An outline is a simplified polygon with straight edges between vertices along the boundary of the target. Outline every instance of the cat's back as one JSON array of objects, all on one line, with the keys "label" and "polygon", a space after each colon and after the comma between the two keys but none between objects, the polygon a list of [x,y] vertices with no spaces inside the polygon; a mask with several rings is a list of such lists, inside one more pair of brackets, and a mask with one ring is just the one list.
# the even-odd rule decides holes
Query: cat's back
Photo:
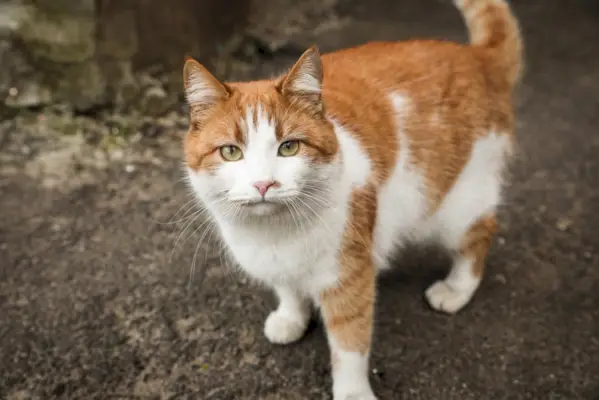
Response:
[{"label": "cat's back", "polygon": [[[371,42],[355,47],[340,50],[323,55],[324,90],[342,96],[352,96],[358,94],[359,103],[366,105],[376,105],[375,99],[387,92],[407,92],[416,101],[429,101],[434,97],[426,92],[435,92],[441,88],[447,89],[447,85],[458,84],[467,81],[471,91],[476,92],[496,86],[493,81],[502,77],[490,58],[479,48],[450,41],[434,40],[410,40],[393,42]],[[493,95],[509,95],[510,88],[504,85],[494,91]],[[336,108],[334,97],[331,107]]]},{"label": "cat's back", "polygon": [[390,177],[398,162],[402,147],[410,146],[411,164],[427,172],[426,180],[439,182],[434,189],[437,200],[445,193],[466,162],[471,148],[477,140],[494,128],[509,134],[512,128],[511,95],[510,89],[497,80],[502,77],[479,49],[449,41],[414,40],[401,42],[375,42],[323,55],[324,84],[323,93],[327,113],[350,132],[360,143],[372,162],[375,181],[382,184]]}]

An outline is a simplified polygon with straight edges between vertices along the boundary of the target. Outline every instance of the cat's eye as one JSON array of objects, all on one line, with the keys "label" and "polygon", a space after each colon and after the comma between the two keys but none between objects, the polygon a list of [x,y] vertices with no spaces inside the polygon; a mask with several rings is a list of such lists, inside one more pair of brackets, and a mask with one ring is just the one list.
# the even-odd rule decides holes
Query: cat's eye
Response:
[{"label": "cat's eye", "polygon": [[295,155],[299,152],[300,145],[299,141],[295,140],[291,140],[285,142],[281,144],[278,150],[278,155],[284,157],[290,157]]},{"label": "cat's eye", "polygon": [[243,158],[243,154],[242,150],[238,147],[233,145],[226,145],[221,147],[220,148],[220,154],[224,160],[233,162],[234,161],[238,161],[242,159]]}]

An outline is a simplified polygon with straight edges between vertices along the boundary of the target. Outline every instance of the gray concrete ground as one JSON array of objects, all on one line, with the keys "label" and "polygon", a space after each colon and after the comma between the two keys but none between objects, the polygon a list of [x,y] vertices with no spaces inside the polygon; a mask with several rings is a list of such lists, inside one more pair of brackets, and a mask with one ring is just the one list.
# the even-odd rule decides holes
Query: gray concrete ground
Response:
[{"label": "gray concrete ground", "polygon": [[[5,124],[0,136],[0,397],[11,399],[330,399],[327,348],[321,325],[316,322],[304,340],[288,347],[270,345],[262,335],[262,322],[274,303],[271,296],[221,265],[218,256],[205,245],[198,248],[198,265],[205,261],[212,266],[201,290],[190,275],[193,254],[202,236],[202,227],[173,253],[173,243],[184,226],[175,213],[191,198],[181,179],[179,140],[176,130],[143,140],[107,158],[71,137],[66,141],[53,134],[40,116],[27,132]],[[430,311],[423,299],[423,290],[447,268],[447,261],[426,251],[413,251],[398,261],[395,271],[382,277],[372,363],[372,384],[382,399],[599,399],[599,100],[599,8],[592,1],[513,1],[526,35],[528,70],[518,98],[521,156],[516,163],[502,216],[503,226],[490,255],[486,280],[469,306],[453,318]],[[351,16],[352,24],[319,40],[323,48],[330,49],[372,39],[403,39],[414,36],[466,38],[459,16],[446,1],[342,1],[339,12]],[[277,56],[256,66],[255,76],[288,64],[292,59]]]}]

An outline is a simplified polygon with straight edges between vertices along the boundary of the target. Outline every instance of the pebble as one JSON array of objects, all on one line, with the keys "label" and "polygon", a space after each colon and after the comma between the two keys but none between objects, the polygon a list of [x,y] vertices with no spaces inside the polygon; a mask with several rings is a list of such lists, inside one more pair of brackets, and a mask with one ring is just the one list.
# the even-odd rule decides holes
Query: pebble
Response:
[{"label": "pebble", "polygon": [[110,154],[112,159],[115,160],[122,160],[124,157],[124,151],[120,149],[116,149]]},{"label": "pebble", "polygon": [[566,231],[572,224],[572,220],[568,218],[564,217],[557,219],[556,225],[557,229],[561,231]]}]

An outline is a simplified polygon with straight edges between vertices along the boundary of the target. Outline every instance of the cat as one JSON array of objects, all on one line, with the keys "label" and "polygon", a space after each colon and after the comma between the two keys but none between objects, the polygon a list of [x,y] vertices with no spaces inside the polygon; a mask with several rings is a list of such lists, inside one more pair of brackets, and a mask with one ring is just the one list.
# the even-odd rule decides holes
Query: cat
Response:
[{"label": "cat", "polygon": [[368,376],[378,272],[388,268],[391,255],[405,240],[438,240],[454,257],[448,277],[432,284],[424,294],[433,310],[454,314],[468,303],[481,282],[487,252],[497,229],[496,210],[501,200],[506,167],[514,148],[514,118],[511,98],[523,72],[523,44],[519,24],[509,5],[504,0],[454,0],[468,27],[471,43],[462,45],[451,41],[415,40],[396,42],[374,42],[322,55],[315,46],[305,51],[292,67],[276,79],[222,83],[198,62],[188,57],[183,68],[185,94],[190,107],[190,126],[183,143],[188,182],[216,225],[230,255],[245,273],[272,288],[278,297],[278,307],[266,319],[263,332],[271,343],[286,344],[299,340],[305,332],[315,304],[320,311],[327,332],[332,368],[334,400],[376,400]]}]

